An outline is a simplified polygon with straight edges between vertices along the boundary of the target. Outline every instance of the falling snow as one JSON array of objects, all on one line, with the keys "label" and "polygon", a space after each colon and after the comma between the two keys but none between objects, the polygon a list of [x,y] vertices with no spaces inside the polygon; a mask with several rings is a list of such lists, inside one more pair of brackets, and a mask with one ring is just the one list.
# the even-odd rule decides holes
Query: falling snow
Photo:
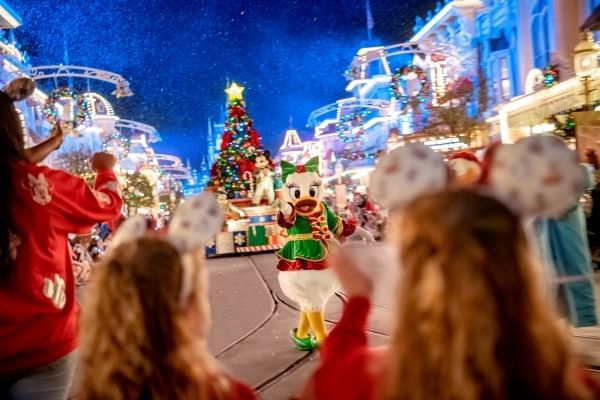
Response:
[{"label": "falling snow", "polygon": [[[292,116],[296,128],[302,129],[311,111],[345,96],[343,73],[358,48],[367,45],[364,2],[355,0],[286,1],[246,0],[224,2],[216,0],[109,0],[99,1],[77,0],[11,0],[10,4],[22,17],[24,24],[17,32],[17,38],[28,52],[34,65],[52,65],[66,62],[113,71],[127,77],[136,96],[113,101],[118,115],[156,126],[164,139],[157,149],[172,152],[198,163],[204,151],[207,117],[218,118],[225,99],[223,92],[227,78],[246,86],[245,96],[250,111],[267,147],[276,151]],[[371,0],[375,26],[375,43],[391,44],[409,38],[416,12],[423,16],[436,4],[434,0]],[[93,88],[108,93],[110,89],[94,84]]]}]

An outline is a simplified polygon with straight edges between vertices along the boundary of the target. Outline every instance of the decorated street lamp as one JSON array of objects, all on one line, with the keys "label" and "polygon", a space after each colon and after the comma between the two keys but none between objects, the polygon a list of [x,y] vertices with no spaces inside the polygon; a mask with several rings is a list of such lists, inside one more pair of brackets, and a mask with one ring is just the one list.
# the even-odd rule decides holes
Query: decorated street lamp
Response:
[{"label": "decorated street lamp", "polygon": [[587,110],[590,106],[590,99],[589,80],[591,76],[598,68],[598,55],[599,49],[596,43],[594,42],[592,33],[588,31],[583,33],[582,40],[576,45],[573,52],[574,56],[574,67],[576,75],[581,79],[584,85],[585,95],[585,106]]}]

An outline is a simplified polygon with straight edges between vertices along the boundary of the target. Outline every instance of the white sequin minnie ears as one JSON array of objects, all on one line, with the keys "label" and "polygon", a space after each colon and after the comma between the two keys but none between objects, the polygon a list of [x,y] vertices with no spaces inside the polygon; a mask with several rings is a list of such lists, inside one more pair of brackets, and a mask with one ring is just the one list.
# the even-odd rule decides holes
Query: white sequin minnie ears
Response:
[{"label": "white sequin minnie ears", "polygon": [[[583,191],[584,183],[584,170],[578,163],[576,155],[560,139],[549,136],[527,137],[511,145],[499,145],[493,152],[484,169],[485,180],[484,185],[489,193],[505,203],[518,214],[529,217],[543,216],[550,217],[557,216],[575,205]],[[448,169],[441,156],[423,144],[412,143],[395,150],[382,158],[371,177],[370,194],[382,207],[393,209],[401,208],[420,196],[445,189],[449,183]]]},{"label": "white sequin minnie ears", "polygon": [[35,82],[29,78],[24,77],[15,79],[8,83],[2,90],[6,94],[9,96],[12,101],[19,101],[23,100],[32,95],[35,90],[36,86]]},{"label": "white sequin minnie ears", "polygon": [[[205,245],[215,234],[219,232],[223,224],[224,218],[222,210],[215,197],[210,192],[189,198],[178,206],[169,225],[167,240],[183,255],[202,249]],[[115,247],[125,243],[130,242],[145,236],[147,229],[146,219],[142,216],[138,215],[127,219],[119,228],[112,239],[111,246]],[[194,266],[182,261],[183,269],[181,296],[182,305],[187,300],[193,289]]]}]

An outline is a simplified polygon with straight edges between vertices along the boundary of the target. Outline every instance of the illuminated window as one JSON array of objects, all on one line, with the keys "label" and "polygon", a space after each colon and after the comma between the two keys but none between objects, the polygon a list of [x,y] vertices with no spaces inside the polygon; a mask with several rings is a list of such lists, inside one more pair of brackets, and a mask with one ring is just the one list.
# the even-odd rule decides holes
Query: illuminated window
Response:
[{"label": "illuminated window", "polygon": [[511,90],[510,73],[508,65],[507,58],[505,57],[499,57],[499,76],[500,86],[499,90],[500,94],[500,99],[501,101],[510,99],[511,95]]},{"label": "illuminated window", "polygon": [[550,43],[549,20],[549,12],[550,12],[548,0],[538,0],[533,9],[532,13],[531,38],[533,46],[534,66],[537,68],[543,69],[550,61]]}]

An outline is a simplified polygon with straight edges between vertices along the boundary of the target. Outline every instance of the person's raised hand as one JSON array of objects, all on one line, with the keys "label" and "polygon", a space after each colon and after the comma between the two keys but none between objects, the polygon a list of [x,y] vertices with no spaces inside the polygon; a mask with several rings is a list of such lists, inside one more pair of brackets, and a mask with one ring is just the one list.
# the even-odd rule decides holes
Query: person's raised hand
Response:
[{"label": "person's raised hand", "polygon": [[373,291],[373,284],[372,279],[358,268],[352,256],[352,249],[341,246],[333,252],[329,259],[329,263],[331,267],[336,274],[341,284],[344,294],[350,297],[364,297],[369,298]]},{"label": "person's raised hand", "polygon": [[91,166],[94,171],[113,170],[116,164],[116,158],[111,154],[104,152],[98,152],[93,155],[91,159]]}]

